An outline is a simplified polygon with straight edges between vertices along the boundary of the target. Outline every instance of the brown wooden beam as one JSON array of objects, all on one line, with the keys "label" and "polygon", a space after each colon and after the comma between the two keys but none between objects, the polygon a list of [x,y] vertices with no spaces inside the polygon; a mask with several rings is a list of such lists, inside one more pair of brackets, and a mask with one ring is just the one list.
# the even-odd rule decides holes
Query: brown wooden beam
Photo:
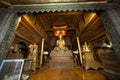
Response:
[{"label": "brown wooden beam", "polygon": [[85,24],[84,29],[79,33],[82,34],[85,32],[86,32],[86,30],[90,29],[97,19],[98,17],[96,14],[92,19],[92,20]]},{"label": "brown wooden beam", "polygon": [[[100,33],[105,32],[105,29],[100,27],[96,27],[94,30],[92,29],[89,34],[89,31],[88,34],[86,35],[88,35],[86,39],[89,40],[92,38],[93,38],[97,35],[102,34]],[[102,25],[97,25],[100,26]],[[83,36],[83,38],[84,38],[84,37]]]},{"label": "brown wooden beam", "polygon": [[81,37],[83,38],[87,37],[84,35],[87,35],[90,30],[92,30],[93,27],[94,29],[95,23],[98,23],[100,21],[98,17],[97,20],[96,18],[94,22],[91,22],[91,24],[86,26],[86,27],[82,32],[81,34],[80,32]]},{"label": "brown wooden beam", "polygon": [[78,15],[83,13],[81,12],[75,11],[77,12],[61,12],[48,14],[49,13],[44,14],[46,13],[40,15],[43,16],[48,15],[46,16],[50,15],[54,16],[55,15]]},{"label": "brown wooden beam", "polygon": [[17,32],[16,31],[16,35],[25,40],[31,43],[35,43],[31,40],[30,40],[21,34]]},{"label": "brown wooden beam", "polygon": [[[40,32],[36,27],[37,26],[35,26],[28,20],[26,19],[29,17],[25,16],[23,18],[26,23],[27,24],[31,26],[39,36],[41,40],[42,36],[43,37]],[[45,40],[46,43],[50,43],[48,42]],[[33,31],[34,30],[30,31],[33,32]],[[29,29],[29,26],[28,27]]]},{"label": "brown wooden beam", "polygon": [[[21,24],[23,25],[25,29],[27,29],[31,34],[35,34],[33,30],[31,29],[30,28],[24,21],[23,18],[20,23]],[[37,35],[31,37],[35,37],[33,38],[38,39],[38,37],[36,37]]]},{"label": "brown wooden beam", "polygon": [[31,42],[24,39],[17,35],[16,36],[14,42],[15,43],[21,41],[25,42],[27,45],[31,44]]},{"label": "brown wooden beam", "polygon": [[41,22],[41,23],[44,27],[45,30],[46,28],[46,26],[42,18],[40,17],[42,16],[37,16],[40,18],[38,18]]},{"label": "brown wooden beam", "polygon": [[97,33],[96,36],[92,37],[94,38],[89,39],[89,41],[93,41],[99,38],[100,36],[105,35],[106,35],[106,32],[104,31]]},{"label": "brown wooden beam", "polygon": [[107,37],[103,35],[103,36],[98,37],[96,40],[90,42],[93,44],[106,38]]},{"label": "brown wooden beam", "polygon": [[0,3],[4,6],[8,7],[12,5],[8,2],[1,0]]},{"label": "brown wooden beam", "polygon": [[19,23],[22,24],[30,33],[34,33],[33,30],[31,30],[29,26],[27,26],[23,20]]},{"label": "brown wooden beam", "polygon": [[77,15],[77,17],[74,22],[74,26],[76,27],[79,23],[78,21],[80,17],[80,15]]},{"label": "brown wooden beam", "polygon": [[89,33],[89,31],[87,35],[86,33],[85,36],[81,37],[81,41],[84,41],[82,42],[86,41],[90,41],[96,37],[94,36],[97,36],[98,34],[98,36],[103,33],[105,33],[105,30],[104,29],[100,29],[95,32],[94,31]]},{"label": "brown wooden beam", "polygon": [[29,21],[27,16],[23,16],[24,20],[25,18],[26,23],[30,25],[37,33],[40,37],[42,37],[41,33],[39,31],[36,27],[37,26],[35,26]]}]

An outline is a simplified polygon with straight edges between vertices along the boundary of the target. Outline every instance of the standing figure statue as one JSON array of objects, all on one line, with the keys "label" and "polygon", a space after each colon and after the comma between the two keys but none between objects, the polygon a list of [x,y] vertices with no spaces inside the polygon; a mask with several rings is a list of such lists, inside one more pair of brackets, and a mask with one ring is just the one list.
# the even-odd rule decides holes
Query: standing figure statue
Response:
[{"label": "standing figure statue", "polygon": [[38,56],[38,45],[35,43],[32,44],[30,44],[29,47],[29,54],[28,58],[33,60],[32,70],[35,71],[37,66],[38,58],[37,54]]}]

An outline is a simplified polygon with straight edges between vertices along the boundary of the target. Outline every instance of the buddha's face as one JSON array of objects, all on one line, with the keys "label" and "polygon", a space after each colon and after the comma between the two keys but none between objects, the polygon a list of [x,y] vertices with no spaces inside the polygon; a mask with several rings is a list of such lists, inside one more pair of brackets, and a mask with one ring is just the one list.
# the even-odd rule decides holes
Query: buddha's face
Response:
[{"label": "buddha's face", "polygon": [[62,35],[59,35],[59,39],[62,39]]}]

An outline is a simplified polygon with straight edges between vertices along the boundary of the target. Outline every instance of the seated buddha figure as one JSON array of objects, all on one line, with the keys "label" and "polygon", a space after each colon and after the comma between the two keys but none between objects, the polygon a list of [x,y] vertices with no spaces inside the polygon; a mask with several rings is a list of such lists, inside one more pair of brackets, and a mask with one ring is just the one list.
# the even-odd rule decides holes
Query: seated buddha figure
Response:
[{"label": "seated buddha figure", "polygon": [[64,49],[62,48],[65,47],[65,42],[63,38],[62,39],[62,35],[60,35],[58,40],[57,41],[57,45],[60,49]]},{"label": "seated buddha figure", "polygon": [[53,49],[56,50],[67,50],[67,47],[65,47],[65,41],[62,37],[62,35],[59,35],[59,38],[56,43],[57,46]]}]

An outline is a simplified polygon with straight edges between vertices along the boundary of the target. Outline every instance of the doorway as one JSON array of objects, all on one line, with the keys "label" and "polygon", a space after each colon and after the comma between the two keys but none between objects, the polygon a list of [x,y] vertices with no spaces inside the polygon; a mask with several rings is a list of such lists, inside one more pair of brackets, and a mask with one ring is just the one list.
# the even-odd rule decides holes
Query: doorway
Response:
[{"label": "doorway", "polygon": [[[88,12],[78,12],[80,11],[76,12],[76,11],[74,12],[78,14],[77,16],[75,16],[71,17],[72,21],[70,19],[71,23],[67,18],[68,18],[68,16],[65,18],[64,19],[64,15],[71,14],[71,15],[74,13],[70,12],[63,12],[63,16],[59,17],[54,17],[58,19],[59,20],[54,19],[53,18],[53,22],[55,20],[56,22],[57,23],[61,25],[57,25],[53,23],[52,25],[53,26],[49,26],[49,23],[48,23],[47,22],[47,20],[43,19],[40,19],[41,22],[44,23],[44,24],[38,24],[36,21],[33,20],[36,19],[32,17],[34,17],[34,14],[29,14],[21,17],[23,17],[28,21],[24,24],[24,22],[23,20],[22,26],[27,24],[27,25],[31,26],[31,30],[30,28],[28,28],[28,26],[24,27],[20,27],[16,28],[21,30],[21,32],[16,32],[17,34],[17,35],[15,39],[17,39],[16,42],[14,42],[12,43],[17,43],[17,41],[21,40],[20,36],[21,38],[22,36],[23,42],[26,41],[26,45],[30,45],[28,44],[33,42],[31,41],[34,40],[40,44],[37,46],[41,47],[42,42],[42,38],[45,38],[46,39],[45,43],[44,47],[45,45],[45,51],[51,52],[48,50],[52,50],[55,46],[55,40],[56,42],[57,38],[54,39],[52,35],[53,35],[53,31],[51,31],[54,25],[59,27],[60,26],[64,26],[65,24],[63,22],[68,23],[69,27],[71,27],[71,28],[67,30],[66,28],[67,32],[68,30],[67,35],[69,36],[65,36],[65,40],[68,48],[74,50],[75,50],[79,47],[77,45],[76,38],[74,37],[78,36],[80,39],[80,43],[83,47],[85,43],[83,42],[87,42],[87,45],[92,45],[92,47],[90,47],[90,49],[93,48],[93,43],[95,48],[97,46],[98,47],[103,43],[105,42],[106,43],[110,44],[110,40],[103,26],[103,25],[100,24],[101,22],[99,18],[100,18],[97,13],[97,16],[96,13]],[[84,24],[89,24],[89,19],[90,19],[88,14],[91,14],[91,16],[95,17],[95,22],[91,22],[91,26],[88,25],[85,29],[85,27],[86,25]],[[46,27],[41,27],[41,28],[39,32],[39,30],[39,29],[35,27],[34,26],[33,24],[40,26],[45,26],[50,27],[51,28],[47,30],[45,28]],[[93,55],[99,57],[98,59],[97,57],[97,61],[100,62],[101,62],[101,58],[99,56],[101,55],[97,54]],[[51,37],[51,38],[46,35],[45,34],[44,28],[45,29],[46,31]],[[58,12],[54,13],[50,12],[50,14],[55,14],[56,16],[60,13]],[[50,20],[49,19],[49,15],[45,17],[50,21],[49,22],[51,23],[52,23],[52,20]],[[29,30],[29,32],[31,31],[32,35],[26,35]],[[86,14],[84,15],[82,14],[81,18],[78,18],[78,16],[82,13]],[[49,41],[51,41],[51,45],[47,46],[49,43]],[[95,24],[96,21],[100,22],[99,24]],[[92,24],[97,25],[93,28]],[[77,24],[76,23],[80,22],[78,21],[82,21],[81,23]],[[29,38],[23,37],[26,36],[31,36],[29,37]],[[46,14],[43,14],[43,16],[48,14],[48,13],[44,13]],[[92,44],[89,43],[90,41],[93,42]],[[72,37],[68,35],[72,35],[73,38],[70,38]],[[102,27],[100,28],[99,29],[98,31],[98,26],[99,27]],[[70,45],[71,43],[76,43],[74,44]],[[29,21],[32,20],[35,22],[33,22]],[[34,19],[29,19],[30,17],[32,18]],[[64,21],[60,23],[58,22],[62,21]],[[25,32],[21,33],[25,30],[26,30]],[[33,37],[35,38],[32,38],[30,39],[30,37]],[[45,25],[46,22],[48,25]],[[39,13],[35,13],[35,15],[37,14]],[[42,31],[44,32],[42,32],[40,33],[41,30]],[[96,35],[96,37],[92,37],[94,36]],[[111,68],[109,67],[111,66],[107,67],[107,68]],[[35,35],[35,36],[33,36],[34,33]],[[68,20],[66,21],[65,19],[66,19]],[[39,37],[40,38],[39,39],[37,38]],[[79,55],[78,58],[80,58]],[[40,14],[42,15],[41,12]],[[88,33],[85,32],[87,31]],[[22,34],[24,33],[25,33],[26,34]],[[38,37],[35,37],[36,36],[38,36]],[[24,18],[20,18],[22,19]],[[45,21],[46,21],[45,23],[44,20]],[[102,32],[103,30],[103,34]],[[17,38],[18,36],[18,40]],[[79,19],[81,20],[78,20]],[[74,25],[75,24],[77,25]]]}]

